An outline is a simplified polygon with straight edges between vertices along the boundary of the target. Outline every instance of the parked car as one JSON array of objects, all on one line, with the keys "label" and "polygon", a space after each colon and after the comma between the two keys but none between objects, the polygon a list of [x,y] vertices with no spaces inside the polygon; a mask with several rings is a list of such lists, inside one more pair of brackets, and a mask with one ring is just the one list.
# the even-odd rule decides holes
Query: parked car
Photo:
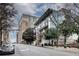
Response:
[{"label": "parked car", "polygon": [[15,45],[11,44],[12,43],[8,43],[6,44],[2,44],[2,46],[0,48],[0,55],[7,54],[14,54],[15,52]]}]

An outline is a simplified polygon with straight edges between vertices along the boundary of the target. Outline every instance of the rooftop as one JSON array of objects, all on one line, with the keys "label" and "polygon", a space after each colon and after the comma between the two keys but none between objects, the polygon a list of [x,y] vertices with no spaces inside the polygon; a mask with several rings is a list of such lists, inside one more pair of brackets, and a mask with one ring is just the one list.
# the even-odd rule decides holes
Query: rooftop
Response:
[{"label": "rooftop", "polygon": [[31,15],[27,14],[23,14],[22,16],[29,16],[38,18],[38,16]]},{"label": "rooftop", "polygon": [[52,9],[48,9],[38,20],[35,24],[36,25],[38,25],[43,21],[52,13]]}]

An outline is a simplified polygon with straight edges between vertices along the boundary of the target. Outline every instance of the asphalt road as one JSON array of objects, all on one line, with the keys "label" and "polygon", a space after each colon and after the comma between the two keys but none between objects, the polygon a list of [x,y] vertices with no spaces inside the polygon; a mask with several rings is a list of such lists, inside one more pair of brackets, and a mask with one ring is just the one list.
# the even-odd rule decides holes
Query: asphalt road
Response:
[{"label": "asphalt road", "polygon": [[61,51],[60,51],[53,49],[46,48],[33,46],[29,45],[20,44],[16,44],[15,50],[16,48],[15,54],[9,56],[78,56],[79,54],[72,53]]}]

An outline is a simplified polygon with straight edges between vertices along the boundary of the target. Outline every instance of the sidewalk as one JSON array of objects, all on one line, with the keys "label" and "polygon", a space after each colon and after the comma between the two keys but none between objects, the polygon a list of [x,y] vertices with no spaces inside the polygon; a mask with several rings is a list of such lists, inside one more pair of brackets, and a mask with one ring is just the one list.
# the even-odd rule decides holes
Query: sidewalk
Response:
[{"label": "sidewalk", "polygon": [[54,49],[60,51],[72,53],[76,53],[79,54],[79,49],[77,48],[70,48],[66,47],[68,48],[61,47],[57,47],[45,46],[44,48]]}]

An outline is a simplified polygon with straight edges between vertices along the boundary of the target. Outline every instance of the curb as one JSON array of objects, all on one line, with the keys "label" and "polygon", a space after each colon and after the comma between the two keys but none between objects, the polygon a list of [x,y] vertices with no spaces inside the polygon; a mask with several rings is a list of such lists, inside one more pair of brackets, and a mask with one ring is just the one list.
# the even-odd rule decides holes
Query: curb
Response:
[{"label": "curb", "polygon": [[79,52],[69,51],[65,49],[58,49],[54,47],[49,48],[51,47],[45,47],[43,48],[47,48],[56,50],[64,52],[73,53],[79,54]]}]

